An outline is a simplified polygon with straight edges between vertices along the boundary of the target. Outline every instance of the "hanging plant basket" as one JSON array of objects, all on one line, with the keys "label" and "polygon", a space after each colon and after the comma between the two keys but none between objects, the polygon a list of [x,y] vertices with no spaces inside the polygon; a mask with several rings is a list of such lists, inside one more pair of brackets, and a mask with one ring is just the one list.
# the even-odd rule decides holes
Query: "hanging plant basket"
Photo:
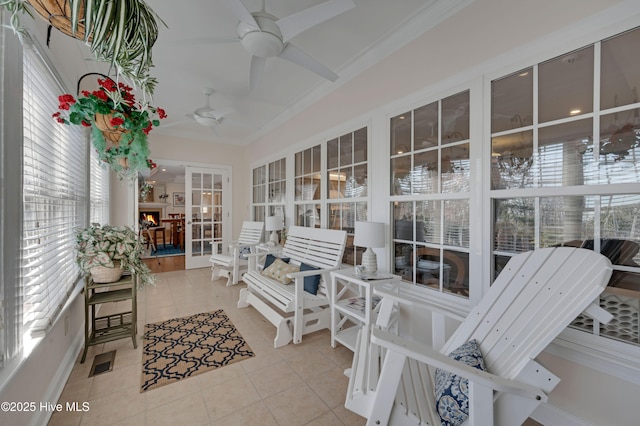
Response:
[{"label": "hanging plant basket", "polygon": [[[64,34],[87,42],[93,55],[100,61],[109,62],[123,75],[130,79],[147,93],[152,94],[157,82],[155,78],[148,76],[153,65],[151,50],[158,36],[158,21],[167,26],[143,0],[26,0],[40,16]],[[22,32],[19,21],[12,16],[12,25],[17,31]],[[6,0],[11,7],[16,8],[15,3],[22,5],[23,0]],[[18,12],[32,14],[23,5]]]},{"label": "hanging plant basket", "polygon": [[[28,0],[36,12],[51,24],[55,28],[59,30],[66,35],[72,37],[85,41],[85,33],[84,18],[78,21],[77,26],[74,33],[71,17],[72,16],[71,3],[69,0]],[[78,16],[85,17],[85,0],[78,1]]]},{"label": "hanging plant basket", "polygon": [[104,114],[96,113],[95,118],[95,124],[102,133],[106,139],[114,144],[111,146],[117,146],[125,133],[129,132],[122,129],[118,126],[111,125],[111,121],[113,117],[113,113],[108,114]]}]

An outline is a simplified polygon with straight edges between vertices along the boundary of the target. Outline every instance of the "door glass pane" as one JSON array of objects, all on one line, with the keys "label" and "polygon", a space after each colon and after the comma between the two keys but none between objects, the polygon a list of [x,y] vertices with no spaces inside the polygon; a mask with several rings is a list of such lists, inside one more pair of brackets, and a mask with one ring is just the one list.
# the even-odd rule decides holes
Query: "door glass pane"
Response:
[{"label": "door glass pane", "polygon": [[192,176],[192,189],[197,189],[202,187],[202,175],[199,173],[193,173]]},{"label": "door glass pane", "polygon": [[532,123],[533,111],[533,69],[529,68],[492,82],[491,97],[492,106],[491,127],[491,132],[495,133],[504,131]]},{"label": "door glass pane", "polygon": [[591,46],[567,54],[543,63],[539,65],[538,118],[540,123],[568,117],[573,115],[593,112],[594,58],[594,50]]},{"label": "door glass pane", "polygon": [[201,191],[199,190],[192,190],[192,205],[194,206],[198,206],[202,204],[201,195]]}]

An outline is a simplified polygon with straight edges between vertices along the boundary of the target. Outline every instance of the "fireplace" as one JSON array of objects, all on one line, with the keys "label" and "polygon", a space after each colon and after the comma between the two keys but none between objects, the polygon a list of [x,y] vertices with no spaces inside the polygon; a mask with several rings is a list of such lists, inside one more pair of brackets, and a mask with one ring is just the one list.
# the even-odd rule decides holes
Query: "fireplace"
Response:
[{"label": "fireplace", "polygon": [[153,209],[145,208],[144,210],[140,210],[139,215],[140,213],[140,222],[145,221],[149,223],[153,227],[160,226],[160,221],[162,209]]}]

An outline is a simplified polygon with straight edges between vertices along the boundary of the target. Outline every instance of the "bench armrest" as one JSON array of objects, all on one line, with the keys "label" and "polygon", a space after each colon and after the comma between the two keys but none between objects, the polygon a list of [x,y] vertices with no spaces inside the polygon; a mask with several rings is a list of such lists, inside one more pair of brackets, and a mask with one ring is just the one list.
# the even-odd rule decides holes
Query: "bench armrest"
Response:
[{"label": "bench armrest", "polygon": [[286,275],[291,279],[295,279],[299,277],[303,277],[302,278],[310,276],[321,275],[338,269],[340,268],[334,268],[320,269],[314,270],[310,270],[290,273]]},{"label": "bench armrest", "polygon": [[442,354],[425,345],[405,339],[399,336],[392,334],[377,327],[372,327],[371,342],[392,351],[396,352],[425,364],[445,370],[468,379],[482,386],[502,392],[510,393],[540,401],[546,402],[548,398],[543,390],[530,385],[501,377],[486,371],[482,371]]}]

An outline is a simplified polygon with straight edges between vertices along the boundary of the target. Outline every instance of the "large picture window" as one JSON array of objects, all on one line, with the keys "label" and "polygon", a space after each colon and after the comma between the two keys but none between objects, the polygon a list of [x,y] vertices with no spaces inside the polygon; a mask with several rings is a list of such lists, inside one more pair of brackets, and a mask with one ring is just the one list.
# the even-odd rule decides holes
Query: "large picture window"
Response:
[{"label": "large picture window", "polygon": [[469,296],[469,189],[471,172],[470,165],[470,92],[465,91],[390,118],[391,204],[393,223],[394,252],[393,256],[395,273],[402,276],[403,280],[434,290],[465,297]]},{"label": "large picture window", "polygon": [[639,345],[640,305],[640,193],[637,186],[640,181],[640,106],[637,91],[640,86],[640,57],[631,53],[640,45],[640,28],[566,54],[491,82],[492,113],[491,126],[491,194],[493,210],[493,264],[495,277],[512,254],[538,248],[562,245],[581,247],[600,252],[612,261],[615,270],[610,282],[600,299],[600,305],[615,316],[609,325],[600,324],[582,315],[571,326],[599,335]]}]

